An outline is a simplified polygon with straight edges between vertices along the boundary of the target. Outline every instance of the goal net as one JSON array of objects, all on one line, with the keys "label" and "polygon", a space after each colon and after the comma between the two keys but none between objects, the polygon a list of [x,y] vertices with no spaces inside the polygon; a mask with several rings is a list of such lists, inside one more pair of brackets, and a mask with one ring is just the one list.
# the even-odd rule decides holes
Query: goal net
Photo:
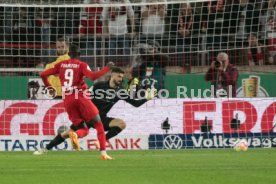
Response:
[{"label": "goal net", "polygon": [[[126,120],[127,128],[111,144],[112,149],[121,148],[133,149],[220,148],[231,147],[238,138],[245,138],[252,147],[271,147],[276,145],[275,127],[276,91],[274,84],[276,69],[276,12],[274,0],[192,0],[186,1],[150,0],[19,0],[8,1],[2,0],[0,4],[0,118],[0,135],[7,136],[19,135],[53,136],[61,125],[71,125],[60,100],[49,100],[38,73],[60,56],[60,42],[66,45],[75,44],[81,48],[81,60],[88,63],[92,70],[98,70],[110,60],[125,70],[125,78],[124,87],[128,89],[144,89],[153,87],[158,89],[158,98],[147,103],[139,108],[135,108],[122,101],[113,107],[108,115]],[[89,140],[85,140],[83,144],[89,145]],[[91,87],[92,81],[86,81]],[[8,150],[2,145],[0,149]],[[133,79],[138,79],[138,85]],[[9,144],[3,139],[2,143]]]}]

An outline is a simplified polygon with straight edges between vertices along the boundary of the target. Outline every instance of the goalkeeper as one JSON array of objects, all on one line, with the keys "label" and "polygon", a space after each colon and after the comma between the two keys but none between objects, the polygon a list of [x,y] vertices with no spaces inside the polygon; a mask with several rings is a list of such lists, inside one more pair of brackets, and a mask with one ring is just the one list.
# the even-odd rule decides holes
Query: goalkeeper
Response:
[{"label": "goalkeeper", "polygon": [[110,80],[104,82],[100,82],[93,84],[91,92],[92,98],[92,102],[95,104],[99,111],[102,122],[104,126],[104,130],[107,131],[106,136],[106,141],[120,133],[126,127],[126,123],[121,119],[106,116],[110,110],[119,100],[123,100],[135,107],[139,107],[156,96],[157,90],[153,88],[146,89],[146,93],[145,98],[141,99],[135,99],[128,94],[127,90],[123,89],[122,83],[124,76],[124,71],[120,68],[114,67],[111,72]]}]

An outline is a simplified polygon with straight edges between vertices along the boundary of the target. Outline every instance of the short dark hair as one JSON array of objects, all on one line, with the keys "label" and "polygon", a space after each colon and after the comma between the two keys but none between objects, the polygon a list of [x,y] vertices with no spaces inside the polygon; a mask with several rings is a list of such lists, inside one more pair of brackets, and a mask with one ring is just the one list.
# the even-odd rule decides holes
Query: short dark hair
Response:
[{"label": "short dark hair", "polygon": [[70,58],[74,59],[78,59],[79,58],[81,54],[80,50],[78,46],[74,44],[73,44],[70,46],[69,53]]},{"label": "short dark hair", "polygon": [[113,67],[111,73],[117,73],[124,74],[125,73],[122,69],[118,67],[114,67],[114,69]]}]

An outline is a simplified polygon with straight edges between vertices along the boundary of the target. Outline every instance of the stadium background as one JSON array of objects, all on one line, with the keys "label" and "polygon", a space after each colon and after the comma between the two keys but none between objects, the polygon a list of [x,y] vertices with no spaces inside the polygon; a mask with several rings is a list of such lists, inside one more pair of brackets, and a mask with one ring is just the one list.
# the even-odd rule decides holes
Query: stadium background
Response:
[{"label": "stadium background", "polygon": [[[189,2],[181,1],[131,1],[131,5],[123,1],[116,1],[113,5],[106,3],[96,5],[88,1],[32,1],[17,1],[1,2],[0,43],[0,82],[1,86],[0,97],[0,134],[7,137],[2,139],[1,150],[35,150],[45,143],[41,137],[53,136],[59,127],[70,123],[60,101],[50,100],[36,100],[29,96],[31,88],[30,81],[40,81],[38,74],[46,64],[55,60],[55,42],[58,37],[66,36],[70,42],[78,44],[82,51],[82,60],[88,63],[92,69],[97,70],[111,60],[129,72],[133,64],[146,55],[149,39],[157,42],[158,54],[169,58],[165,68],[160,69],[166,72],[163,88],[169,90],[169,99],[156,99],[137,109],[131,107],[124,102],[120,102],[110,114],[126,120],[128,128],[122,133],[122,137],[114,140],[114,144],[117,149],[162,149],[167,148],[164,144],[166,137],[170,135],[161,128],[161,124],[167,117],[171,126],[168,133],[178,134],[183,142],[182,146],[171,144],[172,148],[195,148],[200,147],[229,148],[232,144],[223,145],[215,142],[220,140],[202,132],[200,128],[200,124],[208,122],[213,125],[212,132],[215,137],[224,136],[234,140],[241,136],[247,139],[256,139],[257,143],[252,143],[250,147],[271,147],[276,144],[274,138],[275,124],[275,103],[276,89],[273,83],[275,79],[274,20],[274,1],[260,1],[256,0],[242,1],[193,1]],[[219,52],[226,52],[230,58],[230,62],[239,69],[238,88],[238,99],[202,99],[202,91],[211,88],[210,84],[204,80],[204,76],[211,63]],[[128,15],[129,7],[133,9],[134,27],[131,26],[130,21],[124,23],[127,27],[127,33],[113,36],[104,34],[103,9],[110,11],[113,6],[123,8],[121,16]],[[143,12],[150,6],[156,5],[163,6],[164,19],[152,18],[155,28],[151,28],[142,16]],[[256,33],[259,42],[257,56],[260,48],[262,57],[251,63],[248,53],[252,49],[247,38],[249,33]],[[255,87],[258,92],[253,96],[247,96],[244,91],[246,87],[245,83],[253,77],[258,77],[258,83]],[[230,127],[230,123],[237,113],[241,122],[241,128],[235,132]],[[129,43],[129,47],[119,48],[111,48],[115,37]],[[177,86],[185,86],[188,90],[188,97],[194,98],[177,98]],[[180,30],[184,20],[184,27],[190,32],[184,36],[180,34]],[[85,149],[89,149],[89,138],[83,140]],[[138,147],[134,145],[136,139],[142,139],[141,143]],[[135,34],[134,38],[130,39],[129,35],[133,30]],[[201,146],[195,146],[198,140],[203,140]],[[10,143],[6,142],[10,137],[14,141]],[[39,94],[43,88],[40,82]],[[31,142],[28,142],[30,136],[34,136]],[[91,86],[94,82],[87,81]],[[142,130],[146,125],[148,130]],[[92,130],[91,137],[95,135]],[[111,13],[107,18],[112,18]]]},{"label": "stadium background", "polygon": [[[116,49],[111,52],[110,47],[112,39],[109,35],[95,34],[101,32],[101,26],[94,30],[94,25],[102,25],[101,7],[124,7],[124,0],[100,5],[93,4],[94,0],[42,0],[0,0],[0,184],[38,183],[42,184],[73,183],[94,183],[147,184],[156,183],[161,184],[174,183],[215,184],[220,183],[231,184],[235,183],[250,184],[276,183],[275,168],[276,122],[275,53],[275,43],[276,13],[274,0],[230,0],[206,1],[198,0],[190,1],[191,10],[185,1],[153,0],[130,0],[134,13],[136,35],[130,43],[128,53],[124,53],[124,49]],[[60,100],[38,99],[44,98],[42,85],[38,73],[42,71],[46,64],[55,60],[55,40],[64,35],[72,42],[80,45],[82,52],[82,60],[88,63],[93,70],[97,70],[111,60],[129,72],[134,62],[139,62],[153,45],[144,44],[149,40],[158,41],[158,54],[169,58],[166,67],[160,69],[166,72],[163,88],[169,91],[169,99],[155,99],[136,109],[123,102],[118,102],[109,115],[124,119],[128,127],[118,136],[107,143],[108,152],[115,160],[108,162],[98,160],[98,151],[95,151],[95,132],[91,130],[90,135],[79,141],[83,150],[79,152],[72,152],[69,140],[53,149],[55,150],[39,157],[31,155],[34,150],[43,148],[54,136],[60,126],[71,124]],[[210,89],[210,84],[204,80],[204,75],[217,53],[222,51],[228,53],[230,60],[239,70],[237,98],[201,98],[202,92]],[[142,13],[147,10],[147,5],[162,5],[166,13],[164,20],[154,16],[143,23]],[[246,139],[250,147],[247,152],[237,152],[230,148],[239,138]],[[260,43],[258,47],[251,47],[246,36],[251,32],[256,33]],[[177,86],[186,87],[188,97],[177,98]],[[237,116],[234,122],[241,121],[239,129],[231,128],[231,123]],[[251,61],[250,51],[256,52],[254,66]],[[167,131],[160,124],[167,121],[171,125]],[[185,37],[180,31],[180,24],[186,28]],[[248,87],[256,95],[248,95],[245,91]],[[257,79],[257,83],[252,87],[247,84]],[[132,29],[130,21],[128,23],[128,33]],[[122,42],[129,38],[121,35]],[[35,89],[36,95],[30,96]],[[125,8],[121,14],[125,17]],[[178,14],[183,9],[184,14]],[[256,60],[256,55],[262,56]],[[206,132],[211,126],[211,132]],[[94,83],[87,81],[90,86]]]}]

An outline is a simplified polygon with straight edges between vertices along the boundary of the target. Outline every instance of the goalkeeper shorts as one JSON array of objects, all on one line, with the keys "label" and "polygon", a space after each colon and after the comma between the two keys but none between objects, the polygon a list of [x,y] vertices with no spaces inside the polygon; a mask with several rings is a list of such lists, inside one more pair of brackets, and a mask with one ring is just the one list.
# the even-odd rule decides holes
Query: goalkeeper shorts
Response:
[{"label": "goalkeeper shorts", "polygon": [[107,117],[106,115],[100,115],[101,120],[103,124],[105,132],[106,131],[107,131],[111,128],[109,126],[111,121],[116,118]]}]

